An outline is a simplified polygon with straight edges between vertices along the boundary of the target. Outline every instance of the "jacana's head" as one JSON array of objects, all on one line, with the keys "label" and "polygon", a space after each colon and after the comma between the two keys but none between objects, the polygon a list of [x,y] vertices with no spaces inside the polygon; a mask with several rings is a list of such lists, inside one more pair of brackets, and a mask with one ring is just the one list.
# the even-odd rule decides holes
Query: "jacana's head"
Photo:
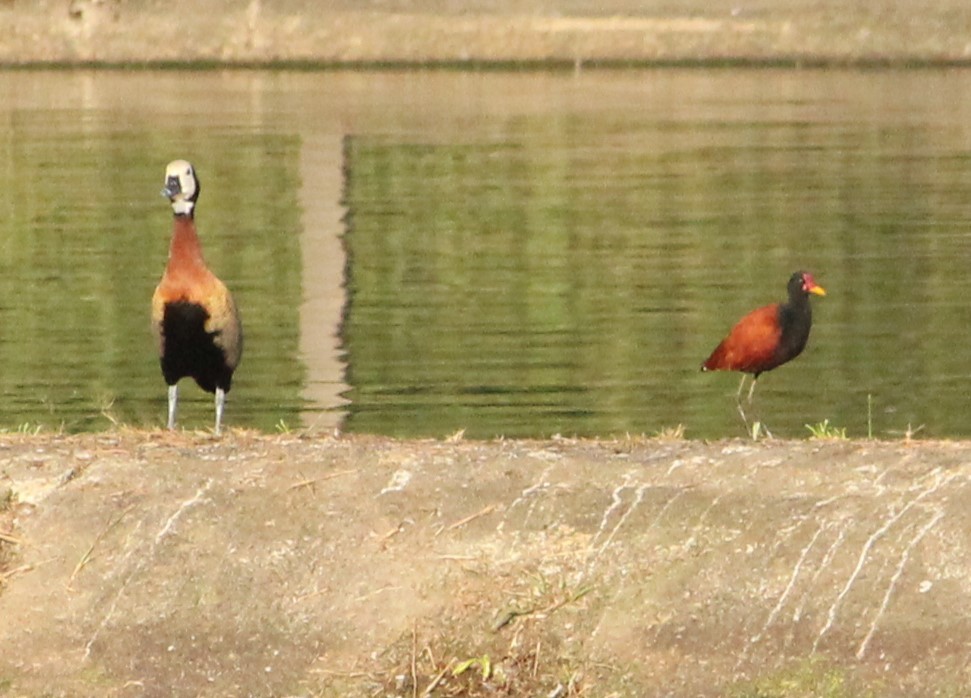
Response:
[{"label": "jacana's head", "polygon": [[185,160],[174,160],[166,166],[165,185],[161,193],[168,198],[176,215],[192,216],[194,207],[200,192],[200,185],[192,164]]},{"label": "jacana's head", "polygon": [[799,271],[793,274],[788,283],[788,288],[789,296],[793,298],[810,294],[822,296],[826,295],[825,289],[817,284],[811,274],[807,272]]}]

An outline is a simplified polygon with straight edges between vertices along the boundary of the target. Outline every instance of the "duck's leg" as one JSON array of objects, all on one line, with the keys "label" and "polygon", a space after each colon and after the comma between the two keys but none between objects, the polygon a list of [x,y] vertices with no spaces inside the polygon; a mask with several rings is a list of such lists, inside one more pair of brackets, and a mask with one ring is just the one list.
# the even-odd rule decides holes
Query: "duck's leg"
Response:
[{"label": "duck's leg", "polygon": [[215,391],[215,427],[214,431],[216,435],[221,435],[221,424],[224,410],[225,400],[225,391],[221,388],[217,387]]},{"label": "duck's leg", "polygon": [[168,387],[168,419],[167,426],[169,430],[174,430],[176,417],[178,397],[178,384],[173,384]]}]

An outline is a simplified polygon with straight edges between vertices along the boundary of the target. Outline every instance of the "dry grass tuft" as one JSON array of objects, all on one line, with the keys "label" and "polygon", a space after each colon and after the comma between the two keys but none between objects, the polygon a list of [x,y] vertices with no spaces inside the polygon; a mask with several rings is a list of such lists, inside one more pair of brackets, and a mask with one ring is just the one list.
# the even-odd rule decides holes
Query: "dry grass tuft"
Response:
[{"label": "dry grass tuft", "polygon": [[590,686],[580,660],[561,656],[561,644],[540,619],[526,622],[518,622],[506,632],[474,633],[470,636],[453,632],[441,625],[418,627],[389,649],[388,658],[394,660],[383,673],[383,689],[399,695],[446,698],[480,698],[500,696],[582,696]]},{"label": "dry grass tuft", "polygon": [[663,441],[683,441],[685,438],[685,427],[682,423],[672,427],[664,427],[655,432],[654,437],[655,439]]},{"label": "dry grass tuft", "polygon": [[563,579],[551,579],[535,574],[518,576],[503,583],[501,595],[507,601],[498,609],[473,588],[467,588],[449,615],[426,619],[417,624],[382,654],[382,668],[370,676],[381,681],[378,695],[397,695],[418,698],[494,698],[498,696],[550,696],[565,698],[589,695],[596,682],[596,670],[582,654],[582,648],[563,639],[575,635],[575,625],[590,614],[592,585],[571,586]]}]

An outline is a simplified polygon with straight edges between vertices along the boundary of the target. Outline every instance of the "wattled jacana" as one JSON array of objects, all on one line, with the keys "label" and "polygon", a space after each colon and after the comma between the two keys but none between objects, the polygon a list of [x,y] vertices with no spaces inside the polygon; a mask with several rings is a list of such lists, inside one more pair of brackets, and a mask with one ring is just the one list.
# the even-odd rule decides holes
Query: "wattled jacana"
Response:
[{"label": "wattled jacana", "polygon": [[215,394],[215,433],[220,434],[226,393],[230,391],[233,374],[241,358],[243,337],[239,315],[233,298],[222,281],[210,271],[204,259],[194,220],[194,209],[201,189],[193,166],[185,160],[176,160],[167,165],[165,187],[161,193],[171,201],[174,218],[167,266],[152,299],[152,328],[157,344],[163,376],[168,386],[168,429],[174,429],[178,397],[178,380],[190,376],[204,390]]},{"label": "wattled jacana", "polygon": [[812,275],[806,272],[796,272],[790,278],[788,284],[788,301],[764,306],[751,312],[738,321],[727,336],[715,349],[701,367],[701,371],[718,370],[730,370],[743,372],[736,397],[738,410],[744,422],[748,424],[741,402],[741,395],[747,373],[753,375],[748,397],[750,403],[760,373],[771,370],[797,357],[806,346],[812,323],[812,313],[808,294],[824,296],[826,291],[815,283]]}]

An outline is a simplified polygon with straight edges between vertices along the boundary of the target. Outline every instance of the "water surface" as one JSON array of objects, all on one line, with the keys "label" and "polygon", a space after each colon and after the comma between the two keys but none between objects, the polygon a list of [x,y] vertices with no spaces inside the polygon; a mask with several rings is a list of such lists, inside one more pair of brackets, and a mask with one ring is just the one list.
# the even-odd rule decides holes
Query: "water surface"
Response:
[{"label": "water surface", "polygon": [[[814,303],[816,325],[804,356],[760,379],[756,409],[777,435],[807,436],[804,424],[828,420],[855,435],[891,436],[918,427],[933,436],[969,436],[968,264],[971,215],[971,74],[958,71],[903,71],[666,70],[566,73],[346,72],[15,72],[0,74],[1,173],[0,266],[0,426],[100,429],[115,421],[150,426],[164,422],[164,391],[148,329],[148,303],[165,261],[171,213],[159,194],[165,162],[182,156],[195,162],[203,185],[197,218],[209,263],[237,295],[248,337],[227,410],[227,423],[264,429],[333,428],[408,436],[515,436],[648,434],[681,424],[695,438],[740,435],[733,374],[701,374],[697,367],[739,316],[756,306],[781,299],[790,272],[809,268],[830,294]],[[181,423],[192,429],[209,425],[211,397],[186,385]]]}]

